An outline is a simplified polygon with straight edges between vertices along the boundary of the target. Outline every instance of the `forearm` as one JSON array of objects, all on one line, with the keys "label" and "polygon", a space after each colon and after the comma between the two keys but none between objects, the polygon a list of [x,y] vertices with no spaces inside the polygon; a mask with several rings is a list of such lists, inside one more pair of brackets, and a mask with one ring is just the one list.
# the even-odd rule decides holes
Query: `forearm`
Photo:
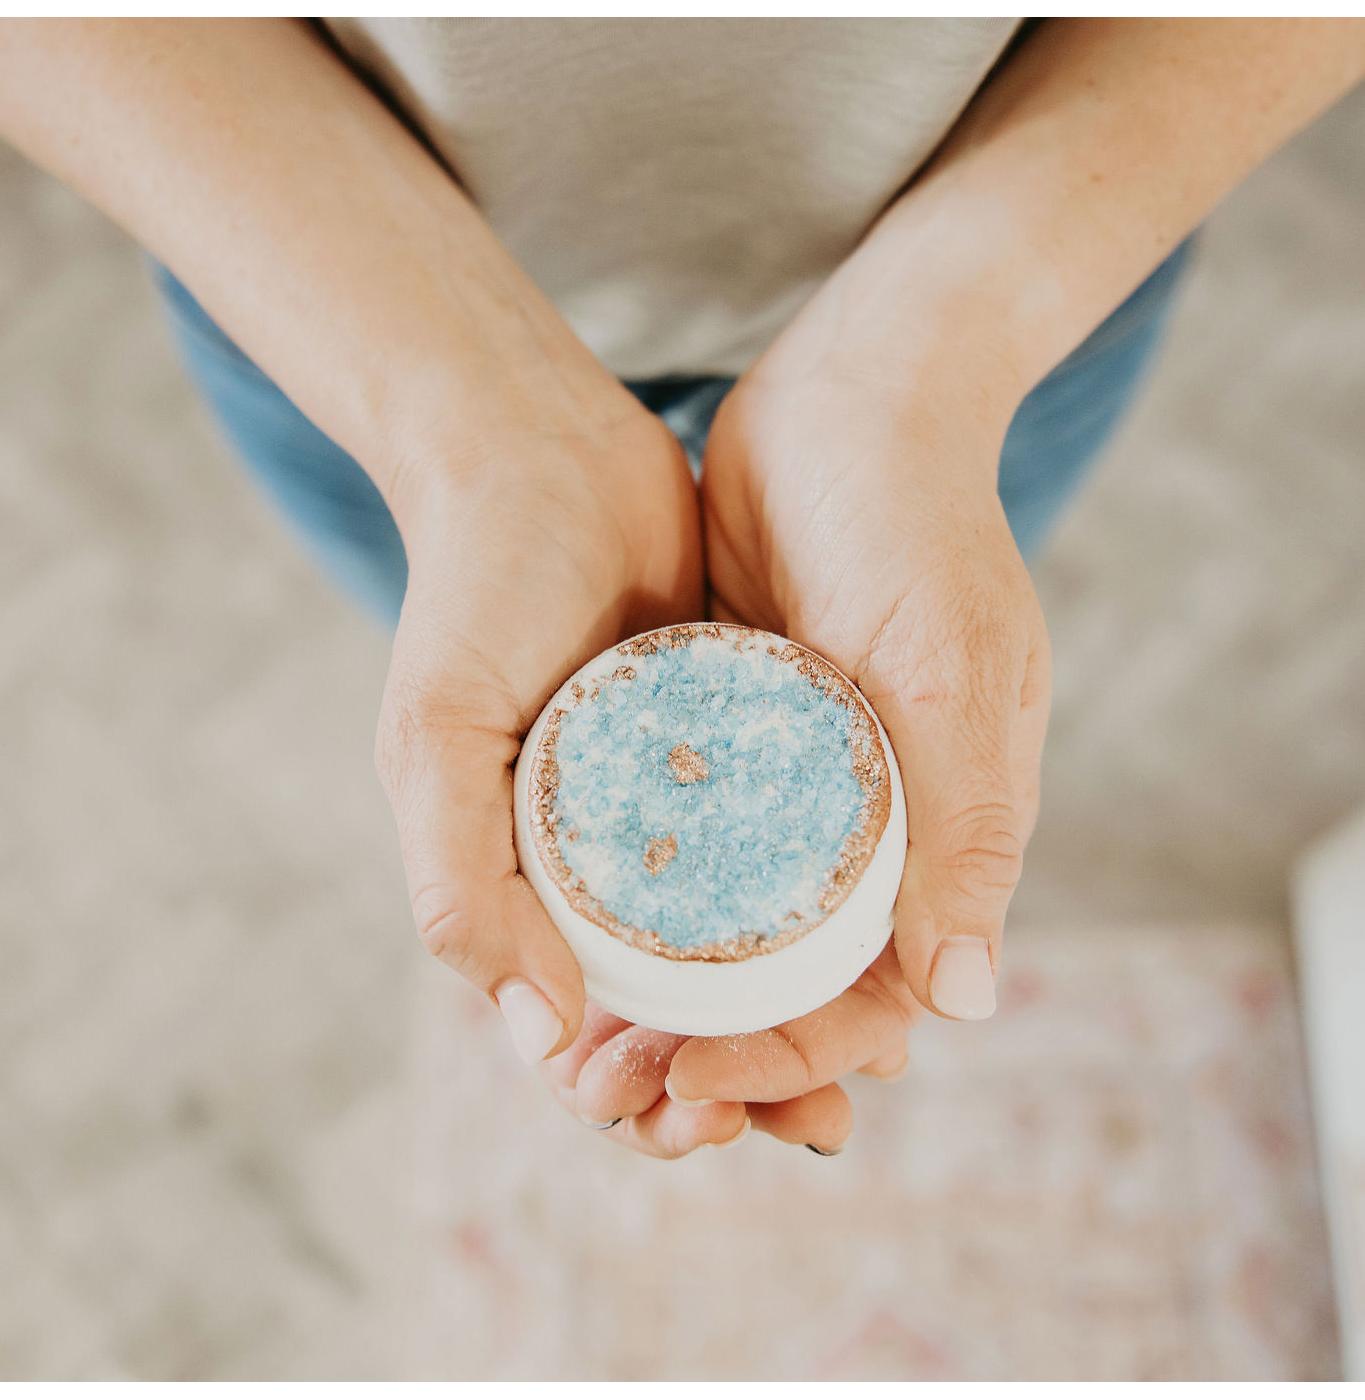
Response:
[{"label": "forearm", "polygon": [[177,273],[218,321],[322,428],[361,461],[392,500],[412,490],[413,457],[478,458],[501,413],[533,432],[537,421],[584,421],[586,432],[616,388],[504,250],[445,170],[301,23],[270,21],[48,22],[0,24],[0,130],[36,161],[85,194]]},{"label": "forearm", "polygon": [[[938,372],[981,393],[985,379],[997,386],[1004,412],[1098,324],[1251,169],[1348,89],[1365,68],[1365,24],[1349,21],[1053,21],[1046,22],[986,87],[927,171],[889,210],[831,284],[823,333],[856,372],[908,384]],[[954,362],[954,346],[974,361]]]}]

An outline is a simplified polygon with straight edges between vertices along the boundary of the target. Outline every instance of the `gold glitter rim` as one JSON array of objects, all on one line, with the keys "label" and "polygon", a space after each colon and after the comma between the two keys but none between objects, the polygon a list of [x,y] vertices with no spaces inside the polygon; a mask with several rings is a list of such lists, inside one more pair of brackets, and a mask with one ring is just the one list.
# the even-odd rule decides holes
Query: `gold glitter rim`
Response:
[{"label": "gold glitter rim", "polygon": [[[828,698],[849,711],[852,771],[863,792],[862,808],[818,897],[819,917],[805,920],[793,911],[790,926],[775,933],[739,932],[728,938],[686,948],[673,947],[655,930],[641,929],[618,918],[572,873],[559,848],[558,818],[553,809],[560,779],[557,746],[563,717],[569,710],[598,699],[607,681],[628,682],[636,678],[636,669],[625,663],[608,676],[594,680],[590,690],[576,679],[569,685],[569,698],[550,712],[533,759],[530,777],[531,823],[536,847],[544,866],[574,910],[621,941],[638,950],[675,961],[720,963],[743,961],[787,947],[824,923],[851,893],[869,865],[890,816],[890,777],[886,755],[869,708],[856,687],[829,663],[805,647],[762,630],[729,623],[692,623],[660,628],[619,644],[615,649],[622,657],[642,657],[688,646],[698,638],[731,639],[737,652],[744,652],[746,642],[766,641],[768,654],[797,671]],[[570,830],[564,838],[573,841],[579,833]]]}]

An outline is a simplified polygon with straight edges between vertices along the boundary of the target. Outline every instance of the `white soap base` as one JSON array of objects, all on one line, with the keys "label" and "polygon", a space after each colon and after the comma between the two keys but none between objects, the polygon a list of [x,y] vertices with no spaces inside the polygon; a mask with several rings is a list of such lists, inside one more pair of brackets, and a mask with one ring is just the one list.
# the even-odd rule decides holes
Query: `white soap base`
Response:
[{"label": "white soap base", "polygon": [[589,999],[629,1021],[659,1030],[688,1035],[742,1034],[777,1025],[817,1009],[851,986],[884,948],[892,928],[893,910],[906,856],[907,828],[903,788],[888,735],[855,685],[849,685],[872,719],[886,758],[890,785],[890,808],[884,831],[858,883],[833,913],[808,933],[777,950],[738,961],[711,962],[670,959],[632,947],[574,909],[541,860],[531,827],[533,759],[554,709],[570,705],[575,682],[588,691],[622,665],[622,655],[614,646],[583,667],[551,698],[525,739],[514,773],[514,834],[519,865],[579,962]]}]

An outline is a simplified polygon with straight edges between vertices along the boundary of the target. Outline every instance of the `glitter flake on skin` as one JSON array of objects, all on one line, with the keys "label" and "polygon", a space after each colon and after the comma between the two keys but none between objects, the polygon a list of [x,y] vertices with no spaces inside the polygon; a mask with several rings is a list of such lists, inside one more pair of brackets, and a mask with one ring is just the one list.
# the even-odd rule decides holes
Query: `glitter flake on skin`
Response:
[{"label": "glitter flake on skin", "polygon": [[745,933],[769,938],[799,920],[820,920],[820,894],[863,810],[864,794],[851,763],[849,712],[791,666],[761,647],[741,651],[725,640],[702,637],[633,659],[631,676],[612,677],[596,696],[564,712],[557,745],[559,780],[553,806],[560,830],[579,833],[560,847],[568,868],[618,920],[653,932],[676,949],[694,948]]}]

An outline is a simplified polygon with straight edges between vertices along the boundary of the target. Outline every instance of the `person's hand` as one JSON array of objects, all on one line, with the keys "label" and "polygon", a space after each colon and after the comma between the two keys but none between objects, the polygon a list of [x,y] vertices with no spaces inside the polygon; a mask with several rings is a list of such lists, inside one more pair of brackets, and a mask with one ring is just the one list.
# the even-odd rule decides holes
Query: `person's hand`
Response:
[{"label": "person's hand", "polygon": [[[847,1007],[842,1000],[778,1029],[742,1038],[695,1039],[634,1025],[589,1003],[581,1034],[565,1052],[546,1062],[544,1073],[559,1102],[580,1120],[643,1154],[664,1159],[683,1157],[701,1146],[728,1146],[743,1139],[750,1128],[823,1155],[837,1155],[852,1129],[852,1109],[845,1091],[833,1081],[859,1053],[842,1024]],[[848,996],[861,1011],[852,1029],[863,1045],[880,1053],[860,1064],[864,1073],[888,1080],[901,1077],[908,1059],[902,1029],[919,1010],[909,997],[889,949]],[[716,1097],[686,1097],[675,1082],[681,1065],[687,1077]]]},{"label": "person's hand", "polygon": [[856,1068],[883,1072],[904,1057],[906,1029],[920,1007],[951,1019],[974,1020],[992,1014],[1005,914],[1037,812],[1039,768],[1049,702],[1049,647],[1041,613],[995,491],[996,465],[1017,394],[989,390],[989,363],[958,377],[889,364],[871,371],[839,357],[830,310],[817,305],[797,321],[726,399],[712,431],[703,476],[704,522],[713,615],[785,634],[828,658],[856,681],[886,726],[903,776],[909,819],[909,855],[895,913],[894,945],[852,989],[810,1016],[752,1037],[691,1040],[677,1049],[669,1073],[669,1089],[679,1097],[768,1102],[811,1094]]},{"label": "person's hand", "polygon": [[570,395],[569,412],[553,413],[532,396],[488,405],[483,423],[463,426],[457,450],[446,449],[442,434],[408,461],[393,496],[409,559],[409,584],[394,645],[377,738],[377,767],[395,812],[415,921],[426,948],[497,1002],[521,1057],[533,1064],[570,1046],[580,1030],[584,996],[580,968],[518,868],[513,842],[512,770],[523,736],[557,685],[588,658],[636,631],[699,616],[702,597],[697,497],[681,448],[666,427],[605,375],[588,369]]}]

